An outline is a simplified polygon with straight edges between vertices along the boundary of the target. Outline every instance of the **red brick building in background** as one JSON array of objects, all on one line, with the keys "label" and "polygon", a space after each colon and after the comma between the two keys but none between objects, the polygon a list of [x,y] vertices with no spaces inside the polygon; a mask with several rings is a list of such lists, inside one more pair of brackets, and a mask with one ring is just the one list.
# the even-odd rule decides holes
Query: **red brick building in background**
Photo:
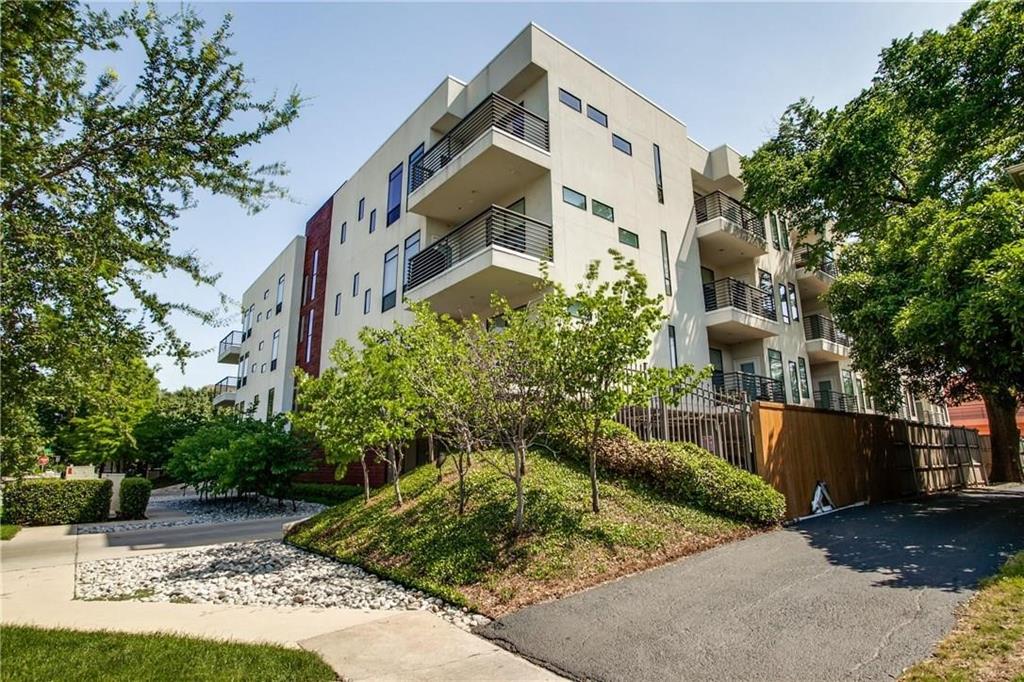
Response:
[{"label": "red brick building in background", "polygon": [[[955,406],[949,406],[948,411],[951,424],[979,430],[979,434],[983,436],[990,436],[990,429],[984,403],[980,399]],[[1016,418],[1018,428],[1024,435],[1024,406],[1017,411]]]}]

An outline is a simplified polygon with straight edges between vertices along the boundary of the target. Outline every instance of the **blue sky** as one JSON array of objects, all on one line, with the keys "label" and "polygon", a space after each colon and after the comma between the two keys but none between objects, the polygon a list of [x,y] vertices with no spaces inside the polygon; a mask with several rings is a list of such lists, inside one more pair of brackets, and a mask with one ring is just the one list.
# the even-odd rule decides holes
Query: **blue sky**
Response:
[{"label": "blue sky", "polygon": [[[879,51],[894,38],[953,23],[967,4],[741,3],[693,4],[445,4],[209,3],[196,8],[214,26],[228,10],[234,15],[234,45],[258,94],[286,93],[295,85],[309,101],[295,125],[264,142],[251,156],[258,161],[284,161],[292,171],[285,181],[293,196],[252,217],[225,199],[201,197],[199,206],[181,217],[172,243],[177,250],[195,249],[212,271],[222,273],[217,288],[235,299],[329,196],[355,170],[447,73],[468,81],[529,21],[536,22],[683,120],[693,138],[707,145],[726,143],[746,154],[770,134],[775,120],[788,104],[805,95],[821,106],[842,104],[871,81]],[[217,363],[212,352],[190,361],[184,374],[165,359],[158,359],[160,381],[166,388],[212,383],[235,370]],[[153,283],[158,292],[210,309],[219,305],[217,289],[196,289],[179,277]],[[180,316],[175,325],[197,349],[212,349],[230,327],[210,328]],[[135,49],[116,57],[89,61],[92,68],[112,65],[129,79]]]}]

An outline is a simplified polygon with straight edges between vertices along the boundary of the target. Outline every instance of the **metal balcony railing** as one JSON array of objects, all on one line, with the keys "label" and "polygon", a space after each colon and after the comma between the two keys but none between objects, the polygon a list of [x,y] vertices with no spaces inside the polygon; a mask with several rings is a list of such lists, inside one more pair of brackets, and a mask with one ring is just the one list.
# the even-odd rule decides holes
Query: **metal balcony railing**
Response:
[{"label": "metal balcony railing", "polygon": [[818,339],[822,339],[845,346],[851,346],[850,337],[837,329],[832,319],[819,314],[813,314],[804,316],[803,324],[806,340]]},{"label": "metal balcony railing", "polygon": [[239,381],[237,376],[226,376],[214,385],[214,395],[217,396],[226,393],[234,392],[238,389]]},{"label": "metal balcony railing", "polygon": [[783,382],[772,378],[743,372],[715,372],[712,376],[712,386],[717,391],[728,394],[743,394],[751,401],[758,400],[784,403],[786,399],[784,386]]},{"label": "metal balcony railing", "polygon": [[816,408],[835,411],[856,413],[861,411],[857,403],[856,396],[852,394],[848,394],[837,391],[813,391],[813,396],[814,404]]},{"label": "metal balcony railing", "polygon": [[435,277],[459,263],[491,246],[502,247],[540,259],[551,259],[553,245],[551,225],[498,206],[492,206],[459,226],[415,255],[410,259],[405,289],[411,289]]},{"label": "metal balcony railing", "polygon": [[[822,272],[834,278],[838,275],[837,267],[834,259],[831,254],[825,254],[821,260],[813,266],[817,270]],[[795,253],[795,264],[797,268],[802,268],[807,269],[812,267],[811,247],[805,245],[798,248]]]},{"label": "metal balcony railing", "polygon": [[549,152],[549,126],[547,121],[498,93],[493,93],[486,98],[450,131],[421,156],[410,168],[411,191],[414,191],[436,173],[445,167],[451,160],[488,130],[495,128]]},{"label": "metal balcony railing", "polygon": [[241,331],[232,331],[219,342],[218,351],[218,356],[223,356],[229,353],[239,351],[242,343],[245,339],[245,334]]},{"label": "metal balcony railing", "polygon": [[719,217],[726,219],[762,242],[766,240],[766,231],[764,221],[755,211],[741,202],[717,190],[709,194],[702,196],[695,195],[695,210],[698,224]]},{"label": "metal balcony railing", "polygon": [[772,293],[762,291],[733,278],[724,278],[703,285],[703,291],[706,311],[710,311],[733,307],[744,311],[773,321],[777,321],[777,316],[775,299]]}]

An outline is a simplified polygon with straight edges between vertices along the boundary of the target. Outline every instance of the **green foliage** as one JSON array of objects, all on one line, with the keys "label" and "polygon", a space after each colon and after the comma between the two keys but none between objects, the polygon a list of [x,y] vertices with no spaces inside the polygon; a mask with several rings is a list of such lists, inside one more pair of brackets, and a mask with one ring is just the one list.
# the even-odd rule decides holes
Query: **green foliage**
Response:
[{"label": "green foliage", "polygon": [[121,482],[119,494],[119,517],[125,519],[144,519],[153,487],[153,483],[149,479],[140,477],[125,477]]},{"label": "green foliage", "polygon": [[226,494],[233,491],[239,494],[253,493],[280,500],[289,496],[293,477],[312,469],[312,457],[310,445],[306,440],[287,427],[287,417],[279,414],[265,422],[230,413],[217,417],[191,435],[179,440],[172,449],[172,456],[167,465],[167,473],[201,493]]},{"label": "green foliage", "polygon": [[103,521],[109,517],[113,485],[110,479],[25,479],[3,485],[3,504],[2,513],[4,522],[29,526],[85,523]]},{"label": "green foliage", "polygon": [[161,391],[152,409],[145,413],[136,425],[134,431],[136,457],[147,467],[163,467],[171,456],[171,449],[177,441],[194,432],[213,418],[212,389],[185,387],[173,392]]},{"label": "green foliage", "polygon": [[[0,308],[0,379],[5,391],[0,413],[4,427],[0,447],[5,459],[35,456],[43,442],[42,423],[48,411],[75,416],[83,402],[94,415],[111,412],[105,384],[113,371],[141,356],[166,353],[181,365],[195,353],[170,325],[173,315],[183,314],[214,323],[217,314],[177,301],[160,299],[151,289],[151,280],[178,272],[199,286],[216,283],[194,253],[171,250],[176,220],[204,193],[227,196],[254,212],[285,192],[274,180],[286,170],[279,164],[254,164],[251,151],[263,138],[295,121],[301,101],[295,92],[281,103],[254,98],[251,81],[231,49],[230,19],[208,30],[196,12],[185,5],[169,14],[155,5],[132,5],[113,15],[71,2],[7,2],[0,18],[0,49],[4,56],[0,78],[0,144],[5,158],[0,173],[0,279],[5,283]],[[126,84],[109,68],[88,82],[85,55],[102,61],[134,42],[144,56],[135,82]],[[106,447],[122,425],[98,424],[87,430]]]},{"label": "green foliage", "polygon": [[363,492],[361,487],[352,485],[296,482],[292,484],[289,494],[290,499],[300,500],[328,505],[335,505],[360,496]]},{"label": "green foliage", "polygon": [[334,671],[316,654],[303,650],[263,644],[248,644],[166,634],[132,634],[102,631],[82,631],[6,625],[0,631],[4,649],[3,680],[13,682],[65,679],[68,670],[74,670],[74,678],[81,682],[179,682],[183,680],[219,680],[225,682],[238,682],[257,679],[268,682],[327,682],[337,679]]}]

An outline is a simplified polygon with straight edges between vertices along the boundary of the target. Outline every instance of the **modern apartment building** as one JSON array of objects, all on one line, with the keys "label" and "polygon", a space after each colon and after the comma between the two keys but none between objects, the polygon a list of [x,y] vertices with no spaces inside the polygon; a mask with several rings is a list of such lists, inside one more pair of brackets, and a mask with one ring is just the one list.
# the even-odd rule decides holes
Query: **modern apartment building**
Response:
[{"label": "modern apartment building", "polygon": [[[848,338],[836,329],[821,298],[836,274],[831,260],[812,268],[784,218],[758,216],[744,205],[739,153],[725,145],[708,148],[692,139],[685,123],[539,27],[530,24],[468,83],[448,75],[308,222],[304,230],[245,293],[243,332],[225,338],[233,352],[221,352],[222,361],[238,363],[234,390],[218,393],[218,400],[251,406],[256,399],[276,412],[291,408],[293,364],[315,375],[326,365],[327,352],[339,338],[355,342],[359,329],[412,319],[402,299],[428,300],[435,309],[457,316],[489,313],[489,296],[495,290],[519,305],[536,296],[541,263],[547,260],[554,279],[572,287],[581,279],[588,263],[600,258],[610,275],[609,248],[634,259],[648,279],[652,293],[664,294],[667,322],[652,344],[648,361],[652,365],[715,365],[714,387],[745,392],[752,398],[867,412],[872,406],[850,364]],[[295,353],[274,366],[268,340],[280,332],[278,353]],[[908,399],[908,415],[920,405]],[[944,421],[944,415],[928,413],[931,420]]]}]

